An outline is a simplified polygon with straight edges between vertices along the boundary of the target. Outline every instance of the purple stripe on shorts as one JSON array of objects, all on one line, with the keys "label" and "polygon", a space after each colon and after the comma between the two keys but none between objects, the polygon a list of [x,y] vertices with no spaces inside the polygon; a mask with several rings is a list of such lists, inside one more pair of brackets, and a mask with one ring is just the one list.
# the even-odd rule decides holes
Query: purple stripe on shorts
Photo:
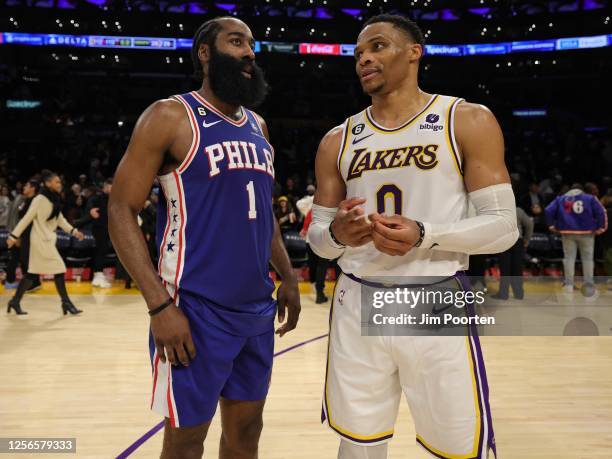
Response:
[{"label": "purple stripe on shorts", "polygon": [[[472,324],[469,327],[470,333],[473,338],[474,346],[473,352],[475,355],[482,384],[482,389],[486,412],[489,433],[488,438],[489,438],[487,447],[491,449],[497,458],[494,432],[490,407],[488,380],[486,374],[485,364],[476,325]],[[464,290],[471,290],[471,284],[469,279],[465,272],[457,272],[456,277]],[[470,317],[475,315],[474,303],[467,305],[467,312]]]}]

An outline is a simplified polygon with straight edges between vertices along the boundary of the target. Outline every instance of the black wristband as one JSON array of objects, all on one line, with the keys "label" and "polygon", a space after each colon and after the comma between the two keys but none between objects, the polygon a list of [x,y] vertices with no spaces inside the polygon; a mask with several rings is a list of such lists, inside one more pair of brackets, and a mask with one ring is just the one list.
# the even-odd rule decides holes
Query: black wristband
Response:
[{"label": "black wristband", "polygon": [[69,234],[72,235],[73,233],[76,229],[77,228],[73,227],[70,232]]},{"label": "black wristband", "polygon": [[11,233],[9,233],[9,237],[11,237],[11,238],[16,240],[18,239],[20,239]]},{"label": "black wristband", "polygon": [[346,245],[340,242],[335,236],[332,230],[332,228],[333,220],[332,222],[328,228],[331,239],[338,245],[342,247],[346,247]]},{"label": "black wristband", "polygon": [[153,309],[148,311],[149,316],[153,316],[159,313],[172,304],[173,304],[173,300],[174,299],[170,298],[168,300],[159,306]]},{"label": "black wristband", "polygon": [[419,228],[419,231],[420,233],[418,241],[414,244],[414,247],[420,247],[424,239],[425,233],[425,229],[423,223],[422,223],[419,221],[415,221],[415,222]]}]

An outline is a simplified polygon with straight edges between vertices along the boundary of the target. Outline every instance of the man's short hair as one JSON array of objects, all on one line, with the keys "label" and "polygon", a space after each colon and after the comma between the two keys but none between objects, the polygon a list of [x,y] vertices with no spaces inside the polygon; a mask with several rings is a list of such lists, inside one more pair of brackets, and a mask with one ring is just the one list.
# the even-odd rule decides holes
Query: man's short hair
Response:
[{"label": "man's short hair", "polygon": [[194,77],[200,79],[204,77],[202,66],[198,56],[198,52],[201,44],[207,44],[211,47],[213,47],[218,34],[221,29],[221,25],[220,20],[223,19],[231,18],[231,16],[223,16],[214,18],[203,23],[196,31],[194,35],[191,52],[191,55],[194,68]]},{"label": "man's short hair", "polygon": [[384,22],[389,23],[403,31],[416,43],[423,46],[425,42],[423,34],[419,26],[413,21],[401,15],[381,14],[372,17],[365,22],[361,30],[372,24]]}]

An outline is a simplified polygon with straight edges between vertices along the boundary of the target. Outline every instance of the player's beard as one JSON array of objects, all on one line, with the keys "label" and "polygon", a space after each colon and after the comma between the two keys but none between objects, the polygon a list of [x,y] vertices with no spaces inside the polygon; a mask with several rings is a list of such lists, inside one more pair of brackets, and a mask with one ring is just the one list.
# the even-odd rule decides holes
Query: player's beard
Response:
[{"label": "player's beard", "polygon": [[[220,52],[213,46],[211,49],[211,54],[208,67],[208,75],[210,86],[214,94],[224,102],[231,105],[242,106],[249,108],[254,108],[263,102],[268,92],[268,85],[265,79],[263,71],[255,62],[247,58],[243,59],[239,59],[235,58],[230,55]],[[244,77],[241,72],[247,68],[251,68],[251,78]]]}]

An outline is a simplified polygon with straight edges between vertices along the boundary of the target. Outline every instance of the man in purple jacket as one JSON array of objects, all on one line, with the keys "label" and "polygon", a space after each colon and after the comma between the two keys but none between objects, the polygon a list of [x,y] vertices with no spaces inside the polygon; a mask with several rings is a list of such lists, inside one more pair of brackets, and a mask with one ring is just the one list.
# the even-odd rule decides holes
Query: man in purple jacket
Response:
[{"label": "man in purple jacket", "polygon": [[607,230],[607,215],[605,209],[596,197],[583,191],[582,185],[574,184],[568,192],[558,197],[549,204],[545,210],[547,222],[551,231],[561,233],[564,256],[564,290],[569,293],[574,290],[574,272],[577,250],[579,247],[582,264],[584,283],[592,286],[594,282],[594,236],[601,234]]}]

